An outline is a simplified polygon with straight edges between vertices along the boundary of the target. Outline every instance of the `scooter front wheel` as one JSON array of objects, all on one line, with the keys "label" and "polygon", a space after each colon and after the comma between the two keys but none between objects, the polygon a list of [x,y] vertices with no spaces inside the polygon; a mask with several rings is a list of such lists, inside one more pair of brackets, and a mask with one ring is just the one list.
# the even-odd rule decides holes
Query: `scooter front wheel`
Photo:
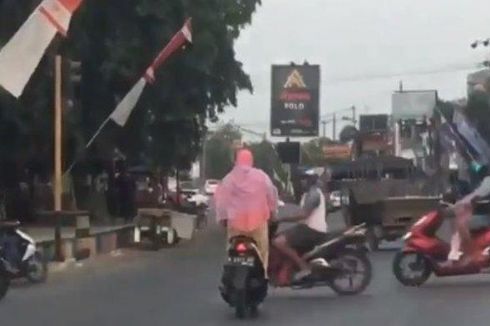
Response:
[{"label": "scooter front wheel", "polygon": [[393,267],[393,272],[398,281],[402,284],[406,286],[420,286],[428,280],[432,273],[432,267],[430,261],[423,255],[417,252],[398,252],[394,258]]},{"label": "scooter front wheel", "polygon": [[47,263],[43,256],[40,252],[36,252],[29,260],[27,263],[27,267],[26,276],[29,281],[33,283],[41,283],[45,282],[47,278],[48,270]]}]

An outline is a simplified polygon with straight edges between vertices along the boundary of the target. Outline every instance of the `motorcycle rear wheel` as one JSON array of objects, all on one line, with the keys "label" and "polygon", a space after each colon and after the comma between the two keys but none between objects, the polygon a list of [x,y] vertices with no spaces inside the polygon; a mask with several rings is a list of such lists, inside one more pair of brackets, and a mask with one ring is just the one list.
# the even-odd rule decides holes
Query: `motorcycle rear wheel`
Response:
[{"label": "motorcycle rear wheel", "polygon": [[234,304],[235,312],[235,317],[238,319],[243,319],[247,317],[247,314],[249,310],[247,304],[247,300],[246,291],[244,290],[239,290],[235,295],[235,300]]},{"label": "motorcycle rear wheel", "polygon": [[[372,278],[372,265],[365,252],[352,249],[345,249],[338,253],[336,258],[330,260],[330,263],[334,266],[341,268],[343,271],[333,278],[330,285],[335,292],[340,295],[355,295],[364,291],[370,283]],[[360,275],[360,280],[357,285],[353,285],[353,276]],[[348,279],[349,283],[348,287],[341,286],[340,280]],[[362,271],[358,271],[358,267],[362,267]]]},{"label": "motorcycle rear wheel", "polygon": [[[393,272],[397,280],[402,284],[406,286],[420,286],[428,280],[432,273],[432,268],[430,263],[428,259],[421,254],[416,252],[398,252],[395,257],[393,263]],[[415,263],[408,263],[407,267],[411,273],[417,272],[419,273],[411,276],[406,274],[406,270],[404,268],[403,263],[411,256],[415,257]],[[415,270],[414,268],[418,268]]]}]

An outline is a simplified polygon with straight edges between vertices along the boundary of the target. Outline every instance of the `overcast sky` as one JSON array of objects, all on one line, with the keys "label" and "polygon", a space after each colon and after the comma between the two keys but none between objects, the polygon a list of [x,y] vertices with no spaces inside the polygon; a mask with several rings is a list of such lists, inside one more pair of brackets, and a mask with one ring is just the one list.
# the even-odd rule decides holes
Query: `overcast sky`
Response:
[{"label": "overcast sky", "polygon": [[476,39],[490,37],[490,1],[484,0],[263,0],[263,4],[254,16],[252,24],[242,34],[236,45],[237,56],[251,77],[255,90],[252,95],[247,92],[240,93],[238,108],[230,108],[221,118],[225,121],[233,119],[240,124],[261,132],[268,129],[270,106],[270,65],[294,62],[301,63],[306,59],[311,64],[320,64],[322,77],[321,92],[321,110],[323,114],[356,105],[361,113],[389,113],[391,109],[391,92],[398,87],[399,80],[403,80],[405,89],[437,89],[441,98],[452,99],[466,96],[466,74],[477,69],[476,64],[484,60],[490,52],[490,48],[471,49],[469,44]]}]

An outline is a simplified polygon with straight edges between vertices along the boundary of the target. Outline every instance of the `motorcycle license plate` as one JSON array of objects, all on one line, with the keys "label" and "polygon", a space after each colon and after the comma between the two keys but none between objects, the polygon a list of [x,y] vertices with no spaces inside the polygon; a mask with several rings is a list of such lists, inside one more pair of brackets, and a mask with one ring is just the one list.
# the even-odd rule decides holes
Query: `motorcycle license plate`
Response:
[{"label": "motorcycle license plate", "polygon": [[228,257],[228,263],[232,265],[253,266],[255,262],[255,258],[253,257]]}]

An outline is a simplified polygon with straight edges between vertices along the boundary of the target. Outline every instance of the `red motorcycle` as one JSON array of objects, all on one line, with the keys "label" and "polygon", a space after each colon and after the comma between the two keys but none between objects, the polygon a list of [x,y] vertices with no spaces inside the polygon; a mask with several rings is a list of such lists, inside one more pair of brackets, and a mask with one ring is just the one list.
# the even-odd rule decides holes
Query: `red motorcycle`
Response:
[{"label": "red motorcycle", "polygon": [[490,226],[488,225],[470,228],[472,236],[470,242],[465,248],[465,252],[466,258],[452,264],[447,264],[447,259],[450,249],[450,245],[436,236],[436,232],[441,226],[444,220],[444,210],[441,206],[439,210],[430,212],[415,223],[404,237],[405,243],[401,251],[396,254],[393,264],[393,271],[399,282],[406,286],[419,286],[426,282],[432,273],[439,277],[486,273],[490,272]]}]

